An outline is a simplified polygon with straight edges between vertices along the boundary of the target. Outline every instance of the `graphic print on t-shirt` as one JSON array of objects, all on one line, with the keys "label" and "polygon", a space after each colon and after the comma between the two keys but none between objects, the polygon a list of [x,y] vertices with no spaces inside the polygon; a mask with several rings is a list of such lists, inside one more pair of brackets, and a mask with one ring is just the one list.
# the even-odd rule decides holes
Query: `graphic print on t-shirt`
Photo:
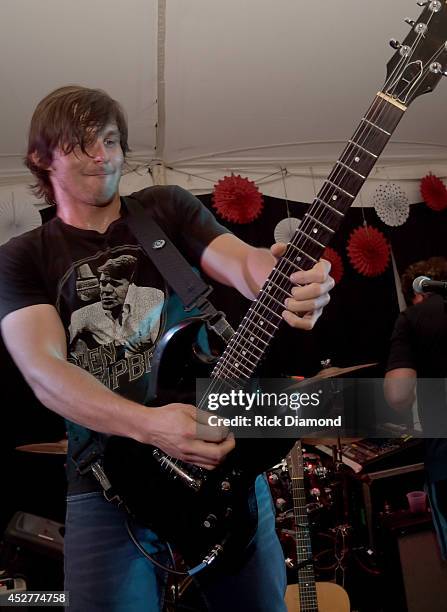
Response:
[{"label": "graphic print on t-shirt", "polygon": [[69,361],[87,370],[109,388],[128,395],[132,387],[139,387],[134,383],[150,372],[152,354],[160,332],[161,315],[165,301],[164,291],[156,287],[139,285],[138,262],[138,250],[133,247],[113,249],[77,263],[71,269],[71,273],[64,284],[75,289],[77,307],[72,308],[68,330]]}]

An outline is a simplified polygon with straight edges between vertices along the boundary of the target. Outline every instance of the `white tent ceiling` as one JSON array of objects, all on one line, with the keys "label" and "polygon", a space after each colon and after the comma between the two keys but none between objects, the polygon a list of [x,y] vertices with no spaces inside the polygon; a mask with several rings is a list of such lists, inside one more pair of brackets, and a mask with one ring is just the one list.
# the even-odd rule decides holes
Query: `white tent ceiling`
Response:
[{"label": "white tent ceiling", "polygon": [[[129,0],[2,0],[0,5],[2,137],[0,141],[0,191],[23,193],[20,185],[30,181],[20,161],[25,149],[27,127],[35,104],[52,89],[71,82],[104,89],[121,102],[129,114],[131,161],[140,165],[139,171],[124,178],[124,189],[151,184],[144,167],[156,158],[167,164],[167,181],[180,183],[193,190],[209,190],[212,181],[231,169],[258,179],[284,166],[289,170],[288,196],[294,199],[311,199],[327,165],[333,163],[384,80],[385,66],[393,52],[388,45],[389,38],[403,39],[409,29],[402,19],[418,16],[421,10],[413,0],[327,0],[323,2],[293,0]],[[444,118],[447,83],[441,82],[434,94],[418,98],[403,119],[385,153],[368,189],[373,189],[377,180],[407,181],[410,200],[418,199],[416,179],[431,170],[441,176],[447,175],[447,123]],[[285,184],[277,177],[262,190],[283,197]]]}]

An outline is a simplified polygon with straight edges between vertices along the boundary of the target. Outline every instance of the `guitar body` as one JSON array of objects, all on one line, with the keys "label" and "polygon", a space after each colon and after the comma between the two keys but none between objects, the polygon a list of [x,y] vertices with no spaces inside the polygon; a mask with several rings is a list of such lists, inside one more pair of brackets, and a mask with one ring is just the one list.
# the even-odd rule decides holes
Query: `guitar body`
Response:
[{"label": "guitar body", "polygon": [[[174,545],[189,565],[197,564],[217,545],[224,543],[228,557],[238,553],[251,536],[256,525],[256,517],[249,511],[248,502],[256,477],[287,454],[294,440],[244,439],[237,441],[236,448],[220,466],[211,472],[176,460],[166,463],[161,453],[152,447],[127,438],[112,436],[107,442],[104,458],[104,470],[115,492],[119,495],[138,524],[151,528],[162,538]],[[200,351],[196,339],[203,320],[198,317],[185,320],[169,331],[158,344],[152,360],[153,406],[147,410],[156,410],[158,406],[173,402],[195,403],[195,379],[209,377],[212,360]],[[175,471],[178,466],[187,473],[187,479]]]},{"label": "guitar body", "polygon": [[[345,590],[340,586],[334,583],[326,582],[317,582],[316,587],[318,607],[318,612],[350,612],[350,604],[348,596]],[[288,612],[307,612],[307,610],[301,607],[299,601],[299,585],[289,585],[286,592],[285,599]],[[316,610],[312,606],[312,611]]]}]

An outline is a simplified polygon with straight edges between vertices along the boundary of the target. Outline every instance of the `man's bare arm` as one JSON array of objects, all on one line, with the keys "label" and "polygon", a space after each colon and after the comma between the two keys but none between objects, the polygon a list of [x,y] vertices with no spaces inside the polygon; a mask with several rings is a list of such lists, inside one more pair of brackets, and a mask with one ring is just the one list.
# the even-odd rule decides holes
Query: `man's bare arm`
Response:
[{"label": "man's bare arm", "polygon": [[174,404],[152,409],[126,399],[108,389],[85,370],[67,361],[65,330],[56,310],[52,305],[41,304],[27,307],[11,313],[2,320],[1,329],[5,343],[11,355],[38,399],[50,409],[76,423],[102,433],[129,437],[141,442],[155,445],[170,454],[184,460],[208,467],[217,465],[234,446],[234,442],[226,429],[206,426],[195,407],[184,404]]},{"label": "man's bare arm", "polygon": [[397,412],[404,412],[410,410],[415,400],[416,376],[416,370],[409,368],[397,368],[385,373],[384,390],[385,398],[389,405]]}]

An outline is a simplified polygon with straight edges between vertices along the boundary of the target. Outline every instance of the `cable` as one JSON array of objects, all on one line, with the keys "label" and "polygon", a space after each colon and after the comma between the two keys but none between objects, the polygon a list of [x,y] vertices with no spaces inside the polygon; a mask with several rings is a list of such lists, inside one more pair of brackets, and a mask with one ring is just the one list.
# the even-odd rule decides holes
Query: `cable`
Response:
[{"label": "cable", "polygon": [[[126,529],[131,540],[145,558],[151,561],[155,566],[164,571],[179,576],[193,576],[200,572],[210,565],[215,561],[222,551],[227,538],[224,538],[221,544],[214,546],[210,553],[206,556],[202,562],[187,571],[180,571],[169,567],[159,562],[150,555],[144,548],[138,540],[131,528],[129,518],[127,518],[125,522]],[[169,553],[172,554],[172,549]],[[169,545],[167,544],[169,552]]]},{"label": "cable", "polygon": [[129,518],[127,518],[125,522],[126,529],[130,538],[134,544],[144,557],[151,561],[155,566],[162,570],[173,574],[179,576],[188,576],[189,572],[180,571],[169,567],[159,562],[150,555],[144,548],[138,540],[132,529],[130,525]]}]

